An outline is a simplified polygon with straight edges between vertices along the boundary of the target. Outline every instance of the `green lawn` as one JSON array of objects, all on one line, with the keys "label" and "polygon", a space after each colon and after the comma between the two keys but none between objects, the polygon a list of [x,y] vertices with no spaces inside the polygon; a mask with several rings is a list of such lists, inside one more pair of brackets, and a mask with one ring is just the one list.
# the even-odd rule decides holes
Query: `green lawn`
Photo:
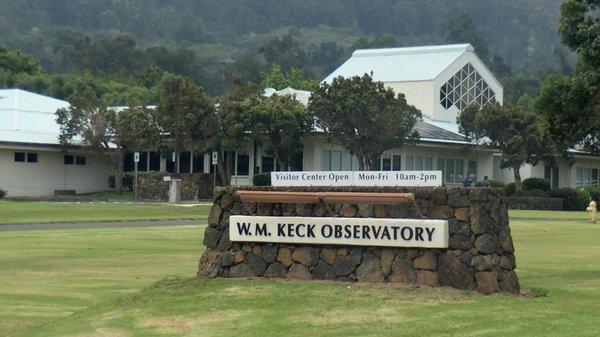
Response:
[{"label": "green lawn", "polygon": [[599,336],[598,314],[600,310],[600,226],[584,223],[585,215],[556,212],[510,212],[514,218],[511,223],[517,254],[518,274],[523,288],[533,290],[546,296],[530,297],[504,295],[482,296],[475,293],[446,289],[410,289],[405,286],[341,284],[337,283],[261,280],[196,280],[194,275],[201,250],[202,226],[80,230],[0,233],[0,336],[299,336],[431,336],[435,335],[488,336]]},{"label": "green lawn", "polygon": [[211,206],[207,204],[189,207],[185,206],[176,206],[164,203],[147,203],[139,204],[131,203],[69,202],[43,202],[21,201],[0,201],[0,224],[15,223],[37,223],[60,222],[95,221],[153,220],[161,219],[206,218]]}]

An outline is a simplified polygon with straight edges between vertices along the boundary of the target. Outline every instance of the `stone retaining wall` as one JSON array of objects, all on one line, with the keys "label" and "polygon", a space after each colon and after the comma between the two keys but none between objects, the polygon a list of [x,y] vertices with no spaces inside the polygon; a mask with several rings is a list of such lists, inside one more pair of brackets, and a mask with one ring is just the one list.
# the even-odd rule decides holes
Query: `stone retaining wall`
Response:
[{"label": "stone retaining wall", "polygon": [[213,188],[212,175],[203,173],[190,173],[174,174],[162,172],[153,172],[151,173],[138,173],[138,194],[140,199],[145,200],[168,201],[169,182],[165,182],[163,178],[168,175],[173,179],[177,178],[182,180],[181,200],[213,199]]},{"label": "stone retaining wall", "polygon": [[563,198],[537,197],[503,197],[503,201],[507,204],[508,209],[527,210],[554,210],[556,211],[563,210]]},{"label": "stone retaining wall", "polygon": [[198,277],[262,277],[307,279],[322,279],[342,281],[413,283],[426,286],[451,286],[459,289],[476,290],[485,294],[500,292],[519,293],[519,285],[515,269],[516,265],[506,206],[500,198],[501,191],[496,189],[448,187],[424,188],[296,188],[249,187],[242,189],[265,190],[310,191],[413,192],[416,196],[416,202],[424,216],[429,219],[447,219],[449,223],[449,248],[442,249],[422,248],[393,248],[381,247],[300,245],[261,243],[234,243],[229,240],[229,215],[240,215],[372,217],[383,218],[418,218],[408,202],[393,205],[345,204],[328,206],[321,204],[242,203],[234,194],[235,188],[218,188],[203,241],[206,249],[200,260]]}]

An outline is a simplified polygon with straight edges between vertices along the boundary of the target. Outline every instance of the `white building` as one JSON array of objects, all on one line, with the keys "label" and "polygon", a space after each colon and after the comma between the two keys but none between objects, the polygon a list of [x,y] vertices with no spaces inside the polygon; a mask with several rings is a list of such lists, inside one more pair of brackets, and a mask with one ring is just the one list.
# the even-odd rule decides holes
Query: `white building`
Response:
[{"label": "white building", "polygon": [[[473,172],[480,181],[485,175],[496,181],[511,182],[514,177],[510,169],[500,169],[501,152],[488,148],[476,148],[465,152],[468,140],[459,133],[456,118],[459,111],[474,102],[481,105],[493,100],[503,102],[503,88],[494,76],[479,59],[469,44],[440,46],[359,50],[323,81],[328,82],[338,76],[348,77],[369,74],[397,92],[405,94],[407,101],[422,111],[423,118],[416,127],[421,137],[417,145],[388,150],[382,155],[377,170],[442,170],[446,185],[461,184],[466,174]],[[19,90],[0,90],[0,188],[8,190],[9,195],[50,195],[59,190],[74,190],[78,193],[106,190],[110,167],[99,157],[81,148],[63,154],[58,142],[59,129],[54,120],[56,108],[69,106],[66,102]],[[534,177],[547,178],[553,187],[566,187],[599,186],[600,157],[573,151],[576,162],[570,167],[563,159],[554,167],[524,165],[521,169],[522,178]],[[292,166],[294,170],[316,171],[321,170],[358,170],[358,162],[341,145],[330,143],[321,133],[317,132],[303,140],[303,153]],[[277,171],[277,165],[269,151],[254,143],[249,143],[237,152],[232,181],[232,185],[251,185],[253,173]],[[210,173],[213,169],[209,154],[188,152],[180,153],[179,173],[198,172]],[[174,172],[176,166],[170,158],[163,158],[156,152],[141,152],[138,169],[142,172],[147,171]],[[311,92],[286,88],[279,91],[267,90],[267,94],[294,95],[299,102],[307,105]],[[133,170],[133,154],[125,157],[125,170]]]},{"label": "white building", "polygon": [[[418,145],[388,150],[383,155],[377,168],[383,170],[443,170],[445,185],[460,184],[467,173],[475,173],[478,180],[486,176],[494,180],[507,183],[513,181],[512,169],[500,169],[501,153],[495,149],[475,148],[466,152],[467,139],[459,133],[456,118],[459,112],[472,103],[482,105],[492,100],[503,103],[503,87],[477,56],[472,46],[467,44],[438,46],[358,50],[344,63],[323,81],[329,83],[337,76],[349,77],[370,74],[375,81],[380,81],[396,92],[405,94],[408,103],[421,110],[423,118],[416,127],[421,137]],[[599,186],[600,158],[581,152],[573,152],[576,162],[571,166],[559,158],[557,167],[522,165],[521,170],[522,179],[533,177],[546,178],[554,188],[563,187]],[[301,170],[358,170],[358,162],[341,145],[331,143],[318,134],[305,139]],[[244,166],[242,176],[238,170],[237,181],[245,185],[251,178],[244,173],[252,171],[245,166],[255,167],[258,172],[273,170],[273,160],[263,149],[249,147],[240,152]],[[310,92],[287,88],[276,92],[271,90],[266,94],[295,95],[302,104],[307,104]]]},{"label": "white building", "polygon": [[57,191],[73,190],[77,193],[84,193],[108,190],[108,178],[112,171],[103,158],[83,148],[71,148],[65,153],[58,142],[59,127],[55,121],[55,111],[60,108],[69,107],[68,102],[63,101],[17,89],[0,90],[0,189],[6,190],[9,196],[45,196],[52,195]]}]

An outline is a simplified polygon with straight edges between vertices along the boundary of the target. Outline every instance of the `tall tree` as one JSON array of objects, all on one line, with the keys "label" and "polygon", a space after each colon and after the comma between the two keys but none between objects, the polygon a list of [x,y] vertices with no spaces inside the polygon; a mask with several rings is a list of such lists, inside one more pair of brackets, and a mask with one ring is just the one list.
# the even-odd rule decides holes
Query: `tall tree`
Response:
[{"label": "tall tree", "polygon": [[511,71],[510,67],[501,56],[490,52],[487,41],[485,39],[481,34],[477,26],[469,14],[465,13],[464,12],[450,22],[448,26],[448,33],[446,41],[450,43],[470,43],[474,48],[477,54],[491,69],[497,76],[505,76],[510,75]]},{"label": "tall tree", "polygon": [[311,90],[318,84],[318,80],[306,77],[303,72],[303,71],[297,68],[293,68],[287,73],[282,72],[281,67],[278,65],[274,64],[269,73],[265,75],[261,83],[261,87],[265,88],[270,87],[280,90],[289,87],[302,90]]},{"label": "tall tree", "polygon": [[457,121],[461,132],[473,141],[497,148],[502,152],[501,168],[509,168],[513,170],[514,179],[517,189],[521,189],[521,181],[520,168],[524,163],[535,164],[553,157],[543,120],[537,115],[529,105],[519,105],[507,104],[503,106],[496,102],[486,104],[481,108],[476,105],[469,106],[459,114]]},{"label": "tall tree", "polygon": [[559,35],[563,43],[580,56],[574,72],[573,76],[551,76],[544,83],[539,97],[536,102],[536,109],[548,122],[551,135],[557,146],[569,158],[569,148],[584,147],[596,154],[600,154],[600,89],[600,26],[600,22],[597,18],[597,14],[600,7],[600,0],[566,0],[561,7],[561,15],[559,27]]},{"label": "tall tree", "polygon": [[233,79],[228,94],[219,99],[219,104],[216,115],[216,126],[214,129],[213,146],[219,153],[218,162],[219,174],[221,178],[221,183],[225,185],[229,185],[231,181],[231,174],[235,159],[234,155],[235,151],[243,147],[247,141],[251,139],[250,134],[250,121],[245,117],[247,109],[246,100],[254,98],[258,96],[258,88],[254,85],[244,80],[243,77],[236,75]]},{"label": "tall tree", "polygon": [[38,75],[43,73],[42,69],[38,62],[29,56],[19,51],[8,50],[0,46],[0,70],[4,70],[8,72],[13,74],[24,73],[31,75]]},{"label": "tall tree", "polygon": [[154,145],[160,135],[159,130],[151,112],[143,107],[134,107],[118,112],[114,109],[110,109],[98,98],[93,90],[88,88],[83,91],[77,91],[69,97],[70,107],[56,110],[57,122],[60,127],[59,141],[66,149],[74,143],[88,146],[103,157],[113,167],[115,178],[115,186],[118,193],[122,192],[123,162],[125,153],[131,151],[138,150]]},{"label": "tall tree", "polygon": [[418,141],[419,135],[413,128],[422,114],[419,110],[408,104],[403,94],[396,94],[391,88],[385,88],[382,82],[374,82],[370,76],[366,74],[361,77],[357,76],[346,79],[342,77],[335,78],[331,84],[323,83],[314,90],[309,102],[309,110],[317,118],[317,125],[323,129],[330,140],[342,145],[353,155],[357,156],[360,170],[370,170],[384,151]]},{"label": "tall tree", "polygon": [[280,38],[276,36],[268,41],[259,48],[259,53],[263,55],[268,64],[278,64],[286,72],[290,71],[293,67],[303,69],[308,60],[306,53],[300,45],[299,41],[295,39],[289,34],[288,34]]},{"label": "tall tree", "polygon": [[157,120],[160,127],[167,135],[163,147],[163,152],[167,150],[175,153],[175,164],[176,172],[179,172],[179,160],[180,152],[186,150],[195,150],[206,151],[210,146],[211,138],[215,128],[215,106],[211,99],[205,94],[204,90],[185,78],[169,76],[163,81],[163,88],[157,108]]},{"label": "tall tree", "polygon": [[253,138],[267,145],[272,151],[280,169],[285,170],[291,165],[296,154],[302,150],[302,138],[311,131],[313,119],[307,109],[292,96],[281,96],[273,95],[269,97],[261,96],[251,100],[246,100],[244,104],[245,108],[243,109],[246,119],[250,121],[250,127]]}]

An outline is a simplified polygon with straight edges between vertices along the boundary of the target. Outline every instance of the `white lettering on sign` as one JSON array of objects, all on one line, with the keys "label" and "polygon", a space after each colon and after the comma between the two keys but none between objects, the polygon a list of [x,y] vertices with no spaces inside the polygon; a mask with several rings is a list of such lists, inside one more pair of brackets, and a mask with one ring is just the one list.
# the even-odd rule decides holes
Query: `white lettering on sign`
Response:
[{"label": "white lettering on sign", "polygon": [[427,186],[441,186],[442,182],[442,171],[306,171],[304,172],[271,172],[271,178],[272,186],[404,186],[408,187]]},{"label": "white lettering on sign", "polygon": [[449,235],[448,222],[444,220],[353,218],[308,217],[242,216],[231,215],[229,225],[229,236],[231,241],[238,242],[261,242],[278,243],[348,245],[371,246],[406,247],[447,248]]}]

